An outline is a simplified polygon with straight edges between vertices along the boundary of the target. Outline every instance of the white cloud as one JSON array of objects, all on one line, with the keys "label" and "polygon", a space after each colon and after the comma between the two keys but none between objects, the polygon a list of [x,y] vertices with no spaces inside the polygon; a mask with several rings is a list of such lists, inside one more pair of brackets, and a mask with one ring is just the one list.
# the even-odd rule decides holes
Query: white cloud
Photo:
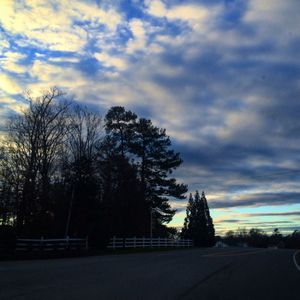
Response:
[{"label": "white cloud", "polygon": [[100,52],[102,53],[96,53],[94,54],[97,60],[99,60],[104,66],[109,67],[113,67],[121,71],[126,69],[127,65],[126,60],[123,58],[118,57],[110,55],[104,52]]},{"label": "white cloud", "polygon": [[44,61],[36,60],[31,67],[29,71],[34,81],[30,84],[28,86],[31,90],[39,92],[39,90],[49,88],[49,86],[57,86],[69,89],[73,91],[80,88],[86,84],[89,80],[82,75],[79,71],[74,68],[70,66],[62,66],[50,64]]},{"label": "white cloud", "polygon": [[6,74],[4,73],[0,73],[0,89],[9,94],[18,94],[22,92],[22,88],[20,84],[18,83],[16,79],[12,78]]},{"label": "white cloud", "polygon": [[79,58],[75,57],[49,57],[48,60],[50,62],[54,62],[58,63],[65,62],[73,63],[77,63],[79,62]]},{"label": "white cloud", "polygon": [[4,109],[2,113],[3,114],[5,113],[7,109],[8,109],[12,110],[16,112],[20,112],[24,110],[27,106],[27,104],[26,103],[22,103],[14,99],[6,97],[7,96],[1,96],[0,94],[0,102],[4,108]]},{"label": "white cloud", "polygon": [[300,6],[300,2],[292,0],[280,1],[282,0],[251,0],[249,2],[248,9],[243,19],[245,23],[250,24],[256,27],[257,31],[257,39],[259,38],[262,40],[276,40],[279,45],[285,47],[293,38],[298,36],[298,29],[300,25],[299,12]]},{"label": "white cloud", "polygon": [[166,14],[166,8],[163,2],[161,1],[156,0],[154,1],[148,1],[149,3],[148,9],[148,13],[154,16],[159,17],[164,17]]},{"label": "white cloud", "polygon": [[9,48],[10,45],[8,41],[0,34],[0,55],[8,48]]},{"label": "white cloud", "polygon": [[257,0],[250,0],[248,8],[246,13],[244,19],[248,21],[255,21],[253,22],[262,21],[266,22],[264,21],[275,23],[282,19],[287,19],[291,16],[286,16],[282,13],[288,10],[291,12],[293,11],[293,7],[288,4],[294,1],[288,0],[284,1],[278,0],[263,0],[265,1]]},{"label": "white cloud", "polygon": [[175,5],[167,7],[164,2],[159,0],[149,1],[148,2],[147,12],[151,15],[162,18],[164,17],[171,21],[179,21],[186,22],[192,28],[197,31],[203,31],[207,30],[208,26],[222,10],[222,6],[213,6],[208,8],[199,4],[187,4]]},{"label": "white cloud", "polygon": [[133,38],[129,40],[128,44],[127,45],[127,53],[130,54],[134,53],[136,51],[141,50],[145,50],[146,42],[146,33],[143,22],[141,20],[137,19],[132,19],[129,24],[129,28],[133,34]]},{"label": "white cloud", "polygon": [[67,1],[63,1],[53,0],[49,1],[43,0],[25,0],[21,2],[12,0],[3,0],[1,4],[0,17],[0,23],[5,30],[11,34],[20,35],[19,44],[29,43],[44,48],[61,51],[82,51],[88,40],[88,35],[85,29],[75,25],[75,21],[85,22],[84,21],[90,22],[92,26],[104,25],[107,30],[114,31],[122,20],[121,15],[113,9],[103,10],[95,4],[83,2],[79,0],[72,1],[72,5]]},{"label": "white cloud", "polygon": [[23,73],[27,71],[27,68],[19,63],[19,61],[25,58],[27,56],[18,52],[6,51],[0,59],[0,67],[6,71],[17,73]]}]

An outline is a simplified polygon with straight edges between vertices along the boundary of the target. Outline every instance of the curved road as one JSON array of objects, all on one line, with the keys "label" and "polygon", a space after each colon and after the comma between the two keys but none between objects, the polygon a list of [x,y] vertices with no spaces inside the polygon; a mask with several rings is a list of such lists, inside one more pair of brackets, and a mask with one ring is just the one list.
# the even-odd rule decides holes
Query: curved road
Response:
[{"label": "curved road", "polygon": [[0,300],[11,299],[50,300],[61,299],[84,299],[88,300],[99,299],[207,299],[238,300],[243,299],[282,299],[296,300],[300,299],[300,272],[297,268],[294,259],[295,251],[291,250],[225,248],[227,249],[194,249],[136,254],[99,256],[80,258],[6,262],[0,262]]}]

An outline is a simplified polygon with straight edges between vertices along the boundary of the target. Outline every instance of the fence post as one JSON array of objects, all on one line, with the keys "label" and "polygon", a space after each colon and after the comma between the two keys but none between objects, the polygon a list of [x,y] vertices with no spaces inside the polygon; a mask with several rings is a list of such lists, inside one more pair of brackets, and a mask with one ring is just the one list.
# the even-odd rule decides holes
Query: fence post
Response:
[{"label": "fence post", "polygon": [[136,248],[136,237],[134,237],[134,248]]},{"label": "fence post", "polygon": [[113,236],[112,241],[113,246],[112,244],[113,247],[113,250],[115,250],[115,236]]},{"label": "fence post", "polygon": [[142,247],[145,248],[145,237],[143,235],[142,242]]},{"label": "fence post", "polygon": [[43,251],[43,243],[44,245],[43,241],[44,243],[44,238],[45,237],[41,236],[40,243],[40,250]]},{"label": "fence post", "polygon": [[88,249],[88,236],[86,236],[85,247],[87,251]]},{"label": "fence post", "polygon": [[66,248],[68,251],[69,247],[69,236],[66,236]]}]

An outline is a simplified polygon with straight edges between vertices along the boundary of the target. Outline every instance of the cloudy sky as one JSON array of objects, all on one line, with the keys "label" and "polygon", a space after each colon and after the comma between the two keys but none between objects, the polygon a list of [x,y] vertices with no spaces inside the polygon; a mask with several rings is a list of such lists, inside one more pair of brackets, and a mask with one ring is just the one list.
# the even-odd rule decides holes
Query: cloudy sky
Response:
[{"label": "cloudy sky", "polygon": [[[175,175],[189,185],[190,191],[205,189],[218,232],[241,227],[249,228],[258,227],[270,230],[277,227],[286,232],[300,228],[300,20],[300,0],[200,0],[196,1],[160,0],[0,0],[0,127],[4,124],[6,117],[26,105],[22,93],[28,89],[37,94],[42,90],[55,85],[65,90],[79,101],[104,113],[111,105],[121,105],[144,117],[151,118],[156,125],[167,129],[176,150],[182,153],[184,163]],[[185,213],[185,202],[172,203],[179,211],[171,224],[181,226]]]}]

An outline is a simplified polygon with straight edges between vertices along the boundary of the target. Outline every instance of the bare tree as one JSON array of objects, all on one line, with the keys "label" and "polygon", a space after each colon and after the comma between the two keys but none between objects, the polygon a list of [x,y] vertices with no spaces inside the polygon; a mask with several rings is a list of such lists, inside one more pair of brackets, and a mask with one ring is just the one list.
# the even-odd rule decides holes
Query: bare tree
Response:
[{"label": "bare tree", "polygon": [[33,218],[40,213],[47,213],[49,206],[49,184],[51,180],[51,176],[55,169],[55,162],[61,150],[66,133],[68,129],[66,116],[68,112],[69,103],[63,99],[65,95],[56,87],[44,92],[40,97],[32,98],[28,93],[27,98],[29,106],[22,114],[15,117],[10,121],[8,138],[6,145],[10,163],[14,168],[18,168],[18,172],[21,176],[19,184],[22,192],[19,201],[17,216],[17,226],[21,228],[31,222]]},{"label": "bare tree", "polygon": [[103,127],[101,118],[99,114],[94,112],[89,111],[86,107],[77,106],[74,107],[73,111],[70,115],[70,128],[68,142],[70,155],[72,160],[75,161],[79,159],[84,156],[89,159],[94,159],[95,157],[96,151],[100,144],[102,140],[103,134]]},{"label": "bare tree", "polygon": [[[89,111],[86,107],[75,106],[70,115],[70,129],[68,134],[67,153],[66,161],[69,166],[70,176],[72,189],[68,212],[65,235],[68,235],[72,216],[76,219],[77,229],[74,230],[77,232],[87,228],[85,227],[91,211],[95,208],[95,203],[90,203],[95,201],[95,197],[99,196],[101,193],[93,193],[90,189],[91,199],[88,197],[83,197],[87,187],[93,186],[97,190],[99,186],[99,182],[95,183],[95,179],[97,181],[96,158],[103,136],[103,127],[101,118],[99,114],[94,112]],[[75,208],[74,205],[74,199],[75,201]]]}]

